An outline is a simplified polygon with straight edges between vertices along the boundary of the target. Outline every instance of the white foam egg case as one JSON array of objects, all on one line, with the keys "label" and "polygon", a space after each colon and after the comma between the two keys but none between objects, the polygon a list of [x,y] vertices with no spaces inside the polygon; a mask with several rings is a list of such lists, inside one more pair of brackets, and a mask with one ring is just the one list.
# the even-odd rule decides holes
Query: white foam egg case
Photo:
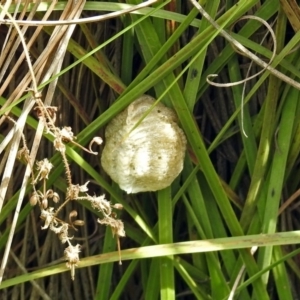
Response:
[{"label": "white foam egg case", "polygon": [[174,111],[160,103],[156,105],[142,121],[138,126],[137,124],[147,111],[148,112],[155,101],[155,99],[147,95],[143,95],[132,103],[122,112],[112,119],[106,128],[105,135],[105,146],[102,153],[101,160],[102,167],[115,182],[119,184],[120,188],[128,193],[136,193],[146,191],[154,191],[162,189],[170,185],[183,169],[183,163],[186,150],[186,138],[182,130],[177,123],[177,117]]}]

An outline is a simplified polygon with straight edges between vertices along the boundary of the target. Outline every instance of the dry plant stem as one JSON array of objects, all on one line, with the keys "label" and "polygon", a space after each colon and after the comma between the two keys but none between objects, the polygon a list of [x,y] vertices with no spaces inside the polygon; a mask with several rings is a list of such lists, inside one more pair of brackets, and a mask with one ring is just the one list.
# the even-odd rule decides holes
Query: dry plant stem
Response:
[{"label": "dry plant stem", "polygon": [[[55,68],[53,74],[57,74],[60,71],[64,56],[67,48],[68,42],[75,28],[75,25],[70,25],[63,39],[60,43],[58,47],[58,51],[59,53],[55,56],[57,60],[57,56],[62,59],[58,60],[58,64]],[[67,159],[66,155],[64,151],[61,151],[60,154],[61,154],[65,169],[66,178],[68,186],[69,187],[71,187],[72,183],[71,172]],[[73,13],[76,12],[75,17],[74,15],[75,18],[79,17],[84,6],[85,1],[81,1],[81,4],[79,1],[77,4],[78,7],[74,8],[72,8]],[[55,88],[58,81],[57,77],[53,82],[51,82],[46,98],[52,99],[53,94],[52,92],[49,96],[49,90],[53,92]],[[72,199],[66,199],[62,205],[56,210],[55,217],[59,212],[59,211]],[[51,122],[53,121],[49,115],[47,110],[44,111],[47,115],[47,119]],[[71,269],[71,274],[72,278],[74,277],[74,273],[75,271],[73,266]],[[56,125],[52,123],[51,125],[54,129]]]},{"label": "dry plant stem", "polygon": [[[60,40],[64,33],[64,27],[60,26],[56,26],[52,34],[48,43],[42,53],[38,58],[34,64],[34,68],[37,78],[41,76],[41,72],[45,70],[46,61],[48,61],[51,57],[55,60],[53,52],[57,45],[57,41]],[[15,90],[10,96],[7,100],[5,104],[2,108],[2,111],[6,106],[10,105],[13,100],[20,98],[26,89],[29,84],[30,80],[30,74],[26,74]],[[50,68],[46,70],[49,74],[51,68],[53,71],[53,64],[49,62]],[[66,17],[70,17],[65,15],[65,12],[62,12],[61,18]],[[5,118],[1,118],[0,123],[1,124]],[[68,4],[65,9],[69,10],[67,9],[71,6]]]},{"label": "dry plant stem", "polygon": [[[31,97],[30,100],[30,105],[28,106],[27,101],[20,116],[17,121],[16,121],[14,126],[5,137],[3,140],[0,145],[0,154],[2,153],[14,136],[15,132],[19,130],[23,131],[24,123],[23,125],[23,120],[24,118],[26,122],[26,119],[29,113],[33,107],[35,103],[35,102]],[[1,211],[1,196],[0,197],[0,213]],[[1,194],[1,190],[0,193]]]},{"label": "dry plant stem", "polygon": [[[269,33],[271,34],[273,41],[274,45],[272,53],[272,55],[268,64],[267,63],[268,67],[273,61],[276,55],[277,49],[277,45],[276,36],[271,26],[264,20],[260,18],[253,16],[246,16],[248,17],[243,17],[238,20],[251,19],[256,20],[260,22],[265,25],[268,30],[268,31],[263,38],[261,44]],[[208,83],[217,87],[230,87],[245,83],[256,77],[262,73],[266,70],[266,66],[264,68],[255,74],[251,76],[247,76],[246,77],[246,78],[239,81],[227,83],[217,83],[213,82],[208,78],[213,77],[211,78],[219,76],[217,75],[212,75],[208,76],[207,81]],[[243,55],[243,52],[241,52],[237,49],[236,48],[236,52],[242,55]],[[250,68],[253,63],[253,61],[252,60],[249,69],[250,71]],[[247,71],[247,75],[250,73],[248,72]]]},{"label": "dry plant stem", "polygon": [[[203,17],[209,21],[211,25],[217,29],[224,38],[235,46],[241,52],[246,56],[253,60],[256,63],[260,66],[268,70],[270,73],[279,78],[283,81],[289,84],[299,90],[300,90],[300,83],[294,80],[280,72],[266,63],[258,57],[251,52],[241,44],[234,39],[216,23],[202,7],[199,3],[196,2],[196,0],[190,0],[191,2],[195,7],[201,13]],[[217,75],[211,75],[215,77]]]},{"label": "dry plant stem", "polygon": [[[37,87],[37,83],[35,79],[35,76],[28,51],[24,51],[25,56],[28,63],[28,67],[31,75],[33,87],[34,92],[37,93],[38,91]],[[25,49],[27,49],[27,46],[24,38],[22,32],[19,27],[16,23],[12,16],[6,11],[6,15],[8,16],[18,33],[23,47]],[[0,3],[0,6],[1,10],[4,10],[4,8]]]},{"label": "dry plant stem", "polygon": [[[9,105],[10,105],[13,100],[16,99],[20,98],[24,91],[22,87],[27,86],[28,86],[29,77],[25,76],[21,83],[19,85],[15,92],[7,100],[5,104],[2,108],[3,109]],[[132,7],[128,10],[123,10],[115,15],[114,16],[121,15],[125,13],[139,9],[150,5],[158,1],[148,1],[133,7]],[[41,55],[37,60],[34,66],[34,68],[36,72],[36,74],[38,74],[38,70],[43,70],[43,63],[47,56],[45,56]],[[45,50],[46,52],[47,50],[49,55],[50,54],[54,46],[54,44],[49,42]],[[72,23],[72,20],[65,22],[58,22],[61,24],[65,24]],[[2,117],[0,120],[0,125],[1,125],[5,118]],[[53,6],[49,6],[49,10],[53,8]],[[105,20],[105,16],[101,16],[100,19],[104,17]],[[6,22],[11,22],[10,20],[6,20]],[[113,15],[109,14],[112,18]],[[30,22],[32,21],[28,21],[26,22]],[[57,24],[57,20],[56,23],[54,24]]]},{"label": "dry plant stem", "polygon": [[[5,1],[4,7],[3,11],[1,8],[0,15],[0,20],[4,19],[4,17],[10,6],[12,1]],[[7,40],[6,38],[3,44],[3,48],[1,49],[1,53],[0,57],[1,55],[0,62],[1,62],[2,55],[4,51],[5,46],[7,42]],[[2,65],[1,63],[0,65]]]},{"label": "dry plant stem", "polygon": [[[22,132],[21,140],[22,138],[23,146],[24,148],[28,149],[26,140],[24,135]],[[12,118],[10,116],[6,116],[9,121],[10,121],[15,125],[16,125],[16,121]]]},{"label": "dry plant stem", "polygon": [[[4,91],[7,87],[11,79],[9,77],[14,75],[24,59],[26,53],[22,53],[19,57],[17,61],[8,75],[8,77],[5,81],[0,88],[0,95],[2,95]],[[30,49],[30,48],[36,40],[36,39],[42,30],[44,26],[38,26],[33,35],[31,36],[29,42],[28,40],[27,48]],[[10,59],[6,59],[3,63],[2,58],[1,56],[0,59],[0,65],[2,66],[3,70],[3,71],[0,75],[0,80],[4,79],[3,78],[4,73],[6,70],[6,65],[7,63],[7,66],[10,61]],[[47,11],[43,16],[43,20],[46,20],[52,12],[54,8],[57,1],[52,1],[51,5]],[[11,54],[14,55],[15,53],[15,49],[11,49]],[[11,104],[6,102],[4,107],[9,106],[7,105]],[[24,32],[24,28],[22,28],[22,32]],[[13,47],[16,48],[17,44]]]},{"label": "dry plant stem", "polygon": [[70,142],[79,148],[90,154],[92,154],[97,155],[98,153],[99,152],[94,152],[90,150],[92,149],[88,149],[78,143],[73,140],[71,141]]},{"label": "dry plant stem", "polygon": [[10,150],[10,145],[9,145],[4,149],[6,150],[1,160],[0,165],[0,174],[3,174],[3,169],[4,171],[5,166]]},{"label": "dry plant stem", "polygon": [[[30,281],[34,288],[38,293],[40,297],[45,300],[51,300],[51,298],[45,292],[43,288],[34,280]],[[20,269],[24,274],[28,273],[26,269],[19,259],[18,258],[14,253],[15,252],[10,251],[10,254]]]},{"label": "dry plant stem", "polygon": [[66,176],[67,183],[69,187],[72,185],[72,181],[70,168],[69,166],[65,152],[61,152],[62,158],[64,164]]},{"label": "dry plant stem", "polygon": [[[149,0],[142,3],[117,12],[109,13],[105,15],[97,16],[87,18],[59,21],[25,21],[23,20],[19,21],[15,21],[20,25],[24,25],[37,26],[41,25],[48,26],[65,25],[78,24],[84,24],[102,21],[118,17],[125,14],[132,12],[151,5],[158,2],[158,0]],[[5,24],[8,24],[13,22],[10,20],[2,19],[1,22]]]},{"label": "dry plant stem", "polygon": [[[23,129],[25,125],[28,114],[32,108],[35,102],[31,99],[25,103],[25,109],[26,113],[21,120],[20,128],[17,130],[12,142],[11,148],[4,173],[0,188],[0,211],[1,211],[6,193],[9,180],[11,176],[19,145],[22,134]],[[8,257],[10,248],[17,222],[20,210],[21,210],[21,206],[26,190],[27,183],[30,176],[30,170],[31,172],[30,164],[28,164],[25,173],[22,186],[20,190],[19,199],[15,211],[15,213],[11,227],[10,233],[7,241],[6,246],[2,260],[1,264],[0,275],[0,284],[1,284],[3,277],[4,272]],[[30,156],[31,158],[34,154],[34,159],[36,155],[33,150]]]},{"label": "dry plant stem", "polygon": [[17,154],[24,127],[26,123],[27,116],[32,109],[35,103],[35,102],[32,98],[25,102],[23,111],[17,122],[17,125],[14,126],[10,132],[3,141],[0,146],[0,154],[4,150],[4,146],[10,141],[9,134],[12,139],[11,144],[11,149],[7,161],[2,180],[0,187],[0,212],[1,212],[5,197],[9,181],[10,180],[14,164]]},{"label": "dry plant stem", "polygon": [[[11,24],[8,29],[8,30],[7,34],[3,43],[3,47],[2,48],[0,62],[3,57],[5,60],[5,55],[3,55],[5,50],[9,50],[9,47],[7,47],[7,44],[9,40],[9,36],[11,35],[13,28],[13,27]],[[21,4],[20,1],[19,2],[16,6],[16,8],[13,15],[13,19],[16,19],[16,17],[18,13],[20,5]],[[22,13],[21,13],[19,18],[21,19],[23,18]],[[26,6],[23,7],[23,11],[25,14],[25,8]],[[13,54],[13,52],[10,52],[10,56],[14,55]],[[1,61],[0,64],[1,65],[2,65]],[[13,34],[15,33],[14,31]],[[0,80],[1,82],[1,78]]]},{"label": "dry plant stem", "polygon": [[38,226],[36,223],[36,217],[34,212],[33,209],[30,213],[30,221],[29,226],[31,231],[32,231],[33,238],[34,250],[35,248],[37,252],[36,255],[37,261],[37,265],[40,266],[41,264],[41,256],[38,252],[37,250],[40,249],[39,244],[39,236],[38,232],[39,232],[37,228]]},{"label": "dry plant stem", "polygon": [[[0,60],[0,64],[2,67],[2,71],[4,71],[11,61],[12,57],[13,57],[14,51],[19,46],[20,40],[20,39],[16,40],[15,43],[12,43],[12,40],[15,40],[18,36],[17,30],[13,30],[14,26],[12,23],[8,28],[8,30],[4,40],[1,52]],[[22,11],[20,12],[19,17],[21,19],[24,17],[26,6],[24,6]],[[16,19],[16,9],[13,16],[13,19]],[[1,72],[0,74],[0,78],[2,81],[3,72]],[[16,8],[17,9],[19,8],[19,4]]]},{"label": "dry plant stem", "polygon": [[[246,82],[250,79],[255,78],[253,77],[257,76],[262,73],[265,69],[262,70],[252,76],[249,76],[253,63],[253,61],[251,61],[248,69],[246,75],[245,81],[243,85],[241,100],[241,129],[244,136],[248,138],[244,128],[244,96],[246,92]],[[257,20],[263,23],[267,28],[271,34],[273,39],[274,46],[273,49],[273,53],[271,58],[269,62],[270,65],[273,60],[277,52],[277,43],[276,36],[271,26],[265,21],[260,18],[253,18],[253,16],[249,17],[244,17],[240,19],[248,19],[248,18]],[[260,43],[261,46],[268,34],[268,31],[263,37]],[[274,25],[274,24],[276,20],[275,20],[272,25]]]},{"label": "dry plant stem", "polygon": [[[46,60],[49,60],[49,56],[50,58],[52,52],[55,48],[57,44],[57,41],[61,38],[64,33],[63,27],[59,26],[57,26],[54,30],[47,45],[40,56],[39,57],[36,61],[34,65],[34,69],[36,73],[36,77],[40,77],[37,74],[41,72],[41,71],[45,69]],[[27,74],[24,78],[20,83],[13,94],[7,100],[5,104],[2,108],[3,109],[7,106],[11,104],[11,103],[14,99],[18,99],[21,96],[25,89],[24,87],[28,86],[30,78]],[[48,74],[52,74],[53,69],[55,65],[56,64],[49,63],[50,67],[51,68],[48,68],[44,78],[47,78],[47,74]],[[61,18],[63,17],[67,17],[63,11]],[[0,122],[0,126],[1,124],[5,118],[1,118]],[[66,5],[66,9],[68,9],[70,5]],[[48,80],[51,76],[49,75]],[[1,152],[1,147],[0,149],[0,154]],[[45,82],[47,79],[44,79]]]},{"label": "dry plant stem", "polygon": [[121,250],[120,240],[119,236],[116,237],[117,241],[117,245],[119,260],[119,265],[122,265]]},{"label": "dry plant stem", "polygon": [[[18,217],[21,206],[23,200],[30,175],[31,171],[30,164],[28,164],[26,169],[24,178],[20,192],[16,209],[13,221],[9,235],[1,265],[0,274],[0,283],[1,283],[3,276],[4,271],[7,261],[10,247],[14,233],[17,222]],[[66,35],[64,39],[59,46],[57,54],[55,57],[56,64],[52,64],[52,70],[49,70],[44,78],[44,81],[50,79],[51,73],[55,73],[59,72],[66,49],[68,41],[74,29],[74,26],[70,26]],[[35,138],[30,156],[30,160],[32,163],[35,159],[39,144],[42,136],[44,125],[44,121],[40,121],[37,129]],[[70,7],[70,11],[78,17],[80,14],[83,7],[84,2],[79,3],[77,9],[79,8],[79,11],[74,9],[75,8]],[[57,80],[52,83],[52,88],[51,97],[47,97],[48,101],[46,101],[50,104],[52,99],[54,88],[55,83],[56,85]],[[48,119],[48,120],[52,120],[51,119],[47,111],[45,109]],[[24,44],[24,51],[28,53],[26,46]],[[44,108],[44,103],[39,104]],[[64,34],[64,29],[60,31]],[[38,103],[41,99],[36,99]],[[24,124],[26,120],[24,117]],[[37,90],[34,92],[37,93]],[[51,42],[53,43],[53,39]]]},{"label": "dry plant stem", "polygon": [[[243,274],[244,274],[245,269],[245,265],[243,265],[240,270],[234,283],[229,296],[228,299],[229,300],[233,300],[234,298],[235,292],[241,279]],[[254,255],[258,248],[257,246],[253,246],[250,251],[252,256]]]},{"label": "dry plant stem", "polygon": [[[9,31],[6,36],[6,38],[9,42],[6,47],[4,46],[2,54],[0,58],[0,64],[2,68],[2,70],[0,73],[0,81],[2,81],[5,73],[6,73],[7,69],[13,58],[14,56],[15,58],[15,53],[21,41],[19,33],[15,30],[11,32],[10,36],[10,32],[15,25],[14,26],[15,22],[10,25]],[[32,9],[29,14],[27,18],[30,19],[33,17],[35,13],[39,3],[37,2]],[[14,71],[10,70],[8,74],[5,82],[10,82],[13,75],[14,75]],[[30,26],[25,26],[21,29],[22,35],[23,37],[29,27]],[[24,18],[26,9],[25,5],[23,11],[19,16],[19,20],[20,19]],[[14,68],[16,70],[20,64],[20,57],[18,60],[19,64],[15,65]],[[22,56],[22,62],[24,59],[24,57],[26,53],[23,52],[21,56]],[[0,91],[6,89],[2,86],[0,90]],[[2,92],[0,92],[0,95],[2,95]],[[15,20],[14,16],[12,19]],[[28,48],[29,50],[29,45]]]},{"label": "dry plant stem", "polygon": [[281,206],[278,212],[278,216],[279,215],[289,206],[300,196],[300,189],[298,189],[295,193],[286,200]]},{"label": "dry plant stem", "polygon": [[[15,91],[17,93],[13,93],[6,102],[5,105],[3,105],[2,109],[11,103],[15,98],[19,98],[26,89],[26,88],[29,84],[31,79],[33,82],[33,89],[35,94],[37,93],[36,84],[34,84],[34,80],[36,83],[36,79],[32,79],[33,70],[31,62],[29,55],[29,52],[24,51],[24,55],[27,59],[27,63],[30,71],[27,75],[29,76],[24,76],[28,78],[27,82],[24,82],[24,80],[20,83],[18,87]],[[5,141],[3,145],[1,143],[0,149],[0,154],[2,150],[1,147],[4,146],[9,142],[13,135],[13,131],[10,131],[9,135],[6,136],[6,143]],[[10,76],[3,84],[0,90],[1,91],[0,95],[2,94],[4,90],[3,91],[4,86],[8,84],[11,80]],[[27,50],[23,35],[20,35],[19,37],[22,43],[23,47],[26,47]],[[16,24],[17,23],[12,23],[16,28],[19,35],[21,31]],[[0,126],[3,121],[4,121],[6,117],[4,116],[3,116],[0,121]]]},{"label": "dry plant stem", "polygon": [[3,7],[3,9],[1,9],[0,16],[0,20],[4,19],[5,14],[6,16],[6,10],[7,12],[9,8],[12,2],[13,1],[5,1],[5,3]]}]

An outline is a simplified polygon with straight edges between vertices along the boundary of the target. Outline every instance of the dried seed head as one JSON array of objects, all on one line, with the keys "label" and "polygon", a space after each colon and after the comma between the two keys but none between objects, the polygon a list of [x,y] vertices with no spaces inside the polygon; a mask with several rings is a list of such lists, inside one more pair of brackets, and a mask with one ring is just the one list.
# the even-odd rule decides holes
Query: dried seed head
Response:
[{"label": "dried seed head", "polygon": [[60,201],[60,197],[59,197],[58,193],[54,192],[53,195],[53,200],[56,204],[57,203]]},{"label": "dried seed head", "polygon": [[79,185],[73,185],[73,184],[67,188],[67,199],[71,199],[72,200],[76,199],[79,195],[80,189],[79,190]]},{"label": "dried seed head", "polygon": [[17,153],[17,158],[20,160],[24,158],[27,163],[30,160],[29,151],[26,147],[22,147]]},{"label": "dried seed head", "polygon": [[42,229],[46,229],[50,227],[49,226],[54,222],[54,209],[55,208],[51,207],[45,210],[46,209],[43,209],[41,211],[41,219],[45,220],[45,224],[42,228]]},{"label": "dried seed head", "polygon": [[70,212],[69,215],[69,222],[72,223],[73,223],[72,220],[72,218],[77,217],[78,214],[76,210],[74,210]]},{"label": "dried seed head", "polygon": [[64,254],[65,260],[67,260],[66,266],[71,269],[71,277],[73,281],[75,277],[75,267],[79,261],[79,254],[81,246],[78,244],[75,246],[71,245],[65,249]]},{"label": "dried seed head", "polygon": [[56,137],[54,140],[53,145],[56,150],[60,152],[65,152],[66,147],[65,146],[63,142],[62,141],[61,137]]},{"label": "dried seed head", "polygon": [[48,205],[48,200],[49,199],[45,198],[42,200],[42,207],[43,209],[47,209]]},{"label": "dried seed head", "polygon": [[74,217],[77,217],[78,214],[76,210],[74,210],[69,213],[69,217],[70,219]]},{"label": "dried seed head", "polygon": [[72,131],[72,128],[71,127],[67,127],[65,126],[60,132],[61,138],[62,136],[62,141],[65,142],[69,142],[74,140],[72,139],[75,139],[74,135]]},{"label": "dried seed head", "polygon": [[95,196],[91,197],[88,199],[91,203],[91,207],[92,205],[93,209],[95,209],[101,212],[105,215],[109,216],[111,213],[111,206],[109,201],[105,199],[105,195],[100,195],[102,196]]},{"label": "dried seed head", "polygon": [[[51,106],[46,106],[42,108],[39,106],[34,107],[34,109],[36,113],[38,118],[44,117],[48,117],[46,115],[47,113],[53,123],[55,122],[56,118],[57,107]],[[41,97],[36,97],[39,98]]]},{"label": "dried seed head", "polygon": [[94,137],[91,141],[89,145],[89,151],[93,154],[97,155],[98,153],[99,152],[94,152],[92,149],[93,144],[96,143],[97,145],[101,145],[103,143],[103,139],[102,138],[97,136],[98,137]]},{"label": "dried seed head", "polygon": [[111,227],[113,235],[116,235],[120,237],[124,237],[125,235],[124,224],[121,220],[112,218],[113,217],[105,217],[102,219],[98,219],[97,222],[101,224],[104,224]]},{"label": "dried seed head", "polygon": [[39,172],[37,178],[37,179],[41,180],[44,179],[48,179],[48,176],[50,172],[53,167],[52,163],[46,158],[41,161],[37,162],[36,161],[37,169]]},{"label": "dried seed head", "polygon": [[123,209],[123,205],[119,203],[115,203],[112,207],[118,210],[122,210]]},{"label": "dried seed head", "polygon": [[31,196],[29,201],[31,206],[35,206],[38,202],[39,201],[39,197],[37,193],[36,192],[31,195],[33,196]]},{"label": "dried seed head", "polygon": [[60,233],[59,231],[58,236],[62,243],[66,243],[68,241],[72,239],[72,237],[69,237],[68,234],[69,225],[65,223],[64,223],[61,228]]},{"label": "dried seed head", "polygon": [[88,190],[87,184],[88,185],[90,181],[87,181],[86,183],[80,186],[79,187],[79,191],[83,193],[83,192],[87,192]]},{"label": "dried seed head", "polygon": [[86,223],[82,220],[75,220],[72,224],[75,226],[84,226],[85,224]]},{"label": "dried seed head", "polygon": [[74,264],[78,263],[79,259],[79,257],[78,255],[80,251],[81,247],[82,246],[78,244],[75,246],[70,245],[70,246],[66,248],[64,252],[65,258],[70,264]]}]

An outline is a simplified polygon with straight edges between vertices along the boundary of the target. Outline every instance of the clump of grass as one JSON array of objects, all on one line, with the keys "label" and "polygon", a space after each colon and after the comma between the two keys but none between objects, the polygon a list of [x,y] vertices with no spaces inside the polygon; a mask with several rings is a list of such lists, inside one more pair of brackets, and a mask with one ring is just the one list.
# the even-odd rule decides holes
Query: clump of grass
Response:
[{"label": "clump of grass", "polygon": [[[299,42],[297,19],[287,2],[243,0],[238,1],[201,1],[201,6],[218,25],[217,30],[211,21],[201,17],[190,1],[166,1],[115,20],[79,25],[73,33],[74,25],[49,27],[38,23],[36,29],[22,27],[30,53],[38,89],[30,85],[31,76],[8,56],[8,45],[0,59],[10,62],[6,81],[1,76],[1,123],[8,127],[0,146],[0,152],[5,150],[0,166],[3,175],[0,191],[1,208],[0,221],[3,234],[0,239],[0,249],[11,243],[11,257],[6,268],[9,279],[3,281],[0,289],[14,295],[23,288],[28,294],[56,299],[62,295],[69,298],[78,295],[93,296],[98,299],[142,298],[149,299],[182,297],[196,299],[274,299],[294,299],[299,296],[296,288],[300,273],[295,258],[300,252],[294,244],[299,242],[297,201],[299,181],[298,165],[300,144],[299,133],[298,50],[291,52]],[[94,136],[103,136],[103,127],[115,116],[145,92],[175,110],[188,141],[188,150],[182,174],[171,186],[159,192],[125,196],[103,173],[97,156],[85,151],[77,145],[85,147]],[[31,15],[25,6],[15,8],[29,18],[73,19],[103,11],[115,11],[133,6],[142,1],[128,0],[124,3],[87,1],[84,7],[69,8],[70,3],[48,4],[47,9],[30,5]],[[254,64],[248,69],[254,58],[244,57],[228,42],[218,36],[223,31],[262,58],[262,65],[269,70],[247,82],[246,88],[230,84],[225,88],[211,86],[211,74],[218,74],[212,83],[221,85],[244,80],[263,70]],[[122,271],[113,264],[120,260],[110,228],[95,226],[98,218],[118,233],[119,219],[113,211],[123,206],[120,213],[125,225],[127,238],[122,240]],[[52,228],[67,246],[68,265],[73,271],[79,255],[79,244],[83,245],[78,271],[72,284],[64,262],[53,266],[46,265],[63,256],[59,239],[53,239],[53,230],[39,230],[42,227]],[[238,21],[245,15],[253,15],[274,25],[275,38],[270,38],[261,24],[255,20]],[[24,165],[17,162],[15,157],[20,149],[26,168],[24,177]],[[22,204],[22,199],[31,198],[36,208]],[[51,170],[46,179],[41,177],[41,169]],[[39,122],[29,112],[36,106]],[[13,224],[14,243],[10,240],[8,232]],[[21,131],[13,139],[12,124]],[[45,137],[41,145],[33,133]],[[272,53],[274,39],[277,43],[277,54]],[[59,58],[57,48],[67,52]],[[5,123],[4,114],[14,120]],[[63,41],[61,36],[69,30],[68,37]],[[296,34],[289,27],[287,18],[295,29]],[[62,204],[55,204],[59,194]],[[14,211],[21,212],[17,217],[12,217]],[[84,240],[78,240],[79,231]],[[5,189],[9,180],[11,188]],[[12,29],[12,36],[19,35]],[[29,245],[22,241],[34,241]],[[65,172],[69,168],[71,177]],[[242,98],[244,103],[241,115]]]}]

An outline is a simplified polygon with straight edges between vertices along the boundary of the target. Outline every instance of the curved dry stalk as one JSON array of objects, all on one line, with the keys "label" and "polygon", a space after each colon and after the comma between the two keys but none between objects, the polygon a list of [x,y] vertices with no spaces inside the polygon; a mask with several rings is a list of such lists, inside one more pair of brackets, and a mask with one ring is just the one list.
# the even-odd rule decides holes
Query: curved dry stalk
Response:
[{"label": "curved dry stalk", "polygon": [[241,44],[234,39],[213,20],[209,15],[196,0],[190,0],[191,2],[204,18],[208,20],[212,26],[216,28],[225,39],[231,43],[238,49],[246,56],[253,60],[256,63],[263,68],[267,69],[271,74],[275,76],[299,90],[300,90],[300,83],[287,76],[281,72],[277,70],[265,62],[250,51]]},{"label": "curved dry stalk", "polygon": [[[265,25],[268,30],[268,31],[263,38],[261,42],[262,43],[265,39],[269,32],[270,33],[272,37],[274,45],[271,58],[267,64],[269,66],[273,61],[276,55],[277,49],[277,43],[275,34],[271,26],[264,20],[258,17],[254,16],[245,16],[241,18],[239,20],[249,19],[253,19],[258,21]],[[218,87],[230,87],[245,83],[250,80],[255,78],[264,72],[267,68],[263,67],[264,68],[251,76],[246,76],[246,78],[242,79],[243,80],[227,83],[216,83],[210,80],[210,78],[214,78],[218,76],[217,74],[212,74],[207,77],[207,82],[212,85]],[[236,52],[241,54],[242,56],[244,52],[239,52],[238,48]],[[249,69],[249,71],[253,63],[253,61],[252,60]],[[248,70],[247,75],[250,74]]]}]

